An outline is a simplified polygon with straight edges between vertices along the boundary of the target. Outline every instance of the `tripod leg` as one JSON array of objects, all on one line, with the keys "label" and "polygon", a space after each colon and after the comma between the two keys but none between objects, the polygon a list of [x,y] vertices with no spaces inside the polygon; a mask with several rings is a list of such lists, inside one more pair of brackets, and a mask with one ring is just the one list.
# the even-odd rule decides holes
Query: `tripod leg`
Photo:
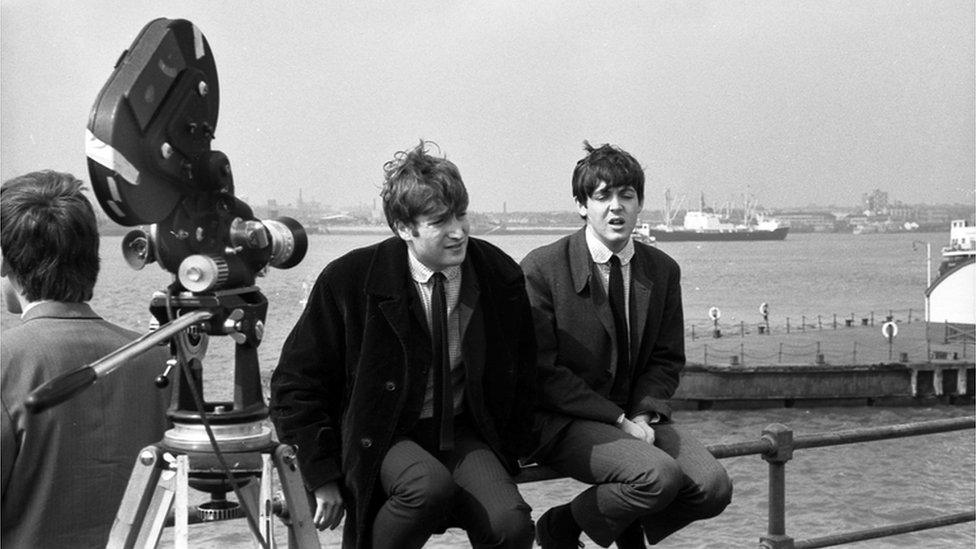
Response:
[{"label": "tripod leg", "polygon": [[[262,477],[260,484],[253,479],[239,488],[240,493],[248,510],[252,513],[257,513],[257,530],[259,535],[265,540],[269,547],[274,547],[273,542],[268,535],[268,529],[266,523],[266,518],[265,503],[262,496],[264,490],[263,486],[264,480]],[[262,546],[258,538],[254,536],[252,530],[252,539],[255,548],[260,549]]]},{"label": "tripod leg", "polygon": [[287,519],[283,519],[288,528],[288,539],[289,547],[305,549],[317,549],[321,547],[317,531],[314,525],[308,499],[300,472],[298,468],[294,448],[283,444],[277,446],[274,452],[274,459],[286,505]]},{"label": "tripod leg", "polygon": [[272,475],[273,470],[271,456],[268,454],[262,454],[262,470],[260,490],[259,529],[262,535],[267,542],[269,547],[273,548],[276,547],[274,539],[272,504]]},{"label": "tripod leg", "polygon": [[176,456],[176,471],[174,533],[174,545],[175,549],[188,549],[188,545],[189,533],[188,529],[189,481],[189,457],[185,454],[180,454]]},{"label": "tripod leg", "polygon": [[148,446],[140,452],[131,475],[107,543],[107,548],[155,547],[160,539],[166,516],[173,503],[173,479],[175,475],[163,458],[162,452],[157,446]]}]

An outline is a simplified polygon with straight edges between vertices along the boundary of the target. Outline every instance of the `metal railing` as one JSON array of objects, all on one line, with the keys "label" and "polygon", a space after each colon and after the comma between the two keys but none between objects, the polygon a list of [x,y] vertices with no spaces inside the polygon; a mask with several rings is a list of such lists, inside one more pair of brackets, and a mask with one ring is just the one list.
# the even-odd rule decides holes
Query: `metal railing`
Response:
[{"label": "metal railing", "polygon": [[[709,445],[708,450],[718,459],[755,455],[760,455],[768,464],[769,507],[767,533],[760,537],[759,548],[764,549],[810,549],[885,537],[976,520],[976,508],[916,521],[895,524],[797,541],[785,533],[785,466],[791,459],[795,450],[841,445],[932,434],[976,428],[976,416],[846,430],[793,437],[793,431],[782,424],[771,424],[763,431],[759,440],[734,443]],[[560,474],[546,467],[531,465],[523,468],[516,480],[518,484],[563,478]]]}]

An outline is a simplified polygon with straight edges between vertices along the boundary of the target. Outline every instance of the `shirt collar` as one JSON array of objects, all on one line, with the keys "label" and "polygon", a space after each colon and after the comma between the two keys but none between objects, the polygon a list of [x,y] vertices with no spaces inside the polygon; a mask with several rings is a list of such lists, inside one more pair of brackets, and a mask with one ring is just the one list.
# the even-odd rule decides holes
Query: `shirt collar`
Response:
[{"label": "shirt collar", "polygon": [[[587,245],[592,259],[595,263],[602,264],[609,262],[611,256],[614,255],[607,246],[600,241],[588,224],[585,233]],[[634,248],[633,239],[629,238],[624,248],[616,254],[620,260],[622,266],[629,264],[634,254]]]},{"label": "shirt collar", "polygon": [[[426,284],[435,272],[422,263],[408,247],[408,261],[411,278],[416,282],[422,284]],[[460,266],[452,266],[441,271],[448,282],[455,280],[461,274],[461,270]]]},{"label": "shirt collar", "polygon": [[27,302],[22,308],[21,315],[20,314],[22,320],[30,310],[40,305],[48,303],[53,303],[53,300],[41,300],[37,301]]}]

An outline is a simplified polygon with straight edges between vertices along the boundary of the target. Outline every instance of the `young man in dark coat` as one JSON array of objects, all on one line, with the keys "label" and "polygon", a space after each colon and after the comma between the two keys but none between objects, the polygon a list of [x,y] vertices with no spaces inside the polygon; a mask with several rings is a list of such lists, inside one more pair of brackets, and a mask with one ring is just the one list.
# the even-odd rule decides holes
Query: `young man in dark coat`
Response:
[{"label": "young man in dark coat", "polygon": [[600,546],[644,547],[643,536],[653,544],[695,520],[715,516],[731,502],[731,484],[724,469],[698,440],[672,422],[668,400],[676,389],[685,360],[679,265],[662,251],[631,239],[643,201],[644,173],[633,156],[609,144],[595,149],[586,144],[587,156],[578,162],[573,175],[573,194],[586,225],[582,230],[529,253],[522,262],[534,315],[539,359],[540,409],[537,419],[541,444],[533,457],[563,474],[593,485],[567,504],[551,508],[538,520],[537,535],[542,548],[575,548],[582,530]]},{"label": "young man in dark coat", "polygon": [[511,478],[517,471],[516,458],[531,449],[535,351],[530,308],[520,267],[494,245],[468,236],[467,193],[455,164],[427,153],[427,141],[399,154],[384,166],[383,206],[386,217],[396,236],[369,247],[355,250],[327,265],[309,295],[307,307],[285,343],[271,382],[271,415],[282,442],[296,445],[301,472],[317,500],[316,526],[335,528],[345,512],[344,547],[404,548],[421,547],[431,535],[451,526],[464,527],[474,547],[531,547],[534,532],[529,509]]}]

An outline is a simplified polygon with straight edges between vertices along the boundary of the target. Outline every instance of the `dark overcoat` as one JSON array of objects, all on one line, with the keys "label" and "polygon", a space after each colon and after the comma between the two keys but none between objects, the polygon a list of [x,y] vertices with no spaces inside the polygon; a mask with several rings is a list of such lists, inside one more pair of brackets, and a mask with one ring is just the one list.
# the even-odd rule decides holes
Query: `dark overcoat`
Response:
[{"label": "dark overcoat", "polygon": [[617,360],[613,317],[607,296],[590,255],[583,229],[531,252],[522,261],[533,312],[538,351],[539,409],[535,420],[540,444],[533,457],[542,455],[562,429],[574,418],[612,423],[624,412],[629,418],[639,413],[656,412],[666,419],[672,413],[668,402],[678,385],[680,372],[685,365],[683,316],[680,287],[680,268],[664,251],[635,241],[635,254],[631,261],[630,328],[631,358],[627,371],[613,372]]},{"label": "dark overcoat", "polygon": [[[346,499],[344,547],[370,547],[373,517],[386,498],[379,484],[379,469],[395,435],[409,432],[419,417],[431,362],[431,343],[424,310],[409,274],[406,243],[394,237],[369,247],[355,250],[329,264],[317,279],[301,317],[287,339],[271,382],[271,416],[282,442],[296,445],[299,464],[307,487],[311,490],[331,481],[339,481]],[[534,445],[531,426],[535,385],[535,352],[531,313],[520,266],[492,244],[471,237],[462,269],[461,308],[467,307],[472,319],[462,337],[461,352],[466,374],[465,399],[478,432],[512,474],[517,473],[517,457],[527,454]]]}]

